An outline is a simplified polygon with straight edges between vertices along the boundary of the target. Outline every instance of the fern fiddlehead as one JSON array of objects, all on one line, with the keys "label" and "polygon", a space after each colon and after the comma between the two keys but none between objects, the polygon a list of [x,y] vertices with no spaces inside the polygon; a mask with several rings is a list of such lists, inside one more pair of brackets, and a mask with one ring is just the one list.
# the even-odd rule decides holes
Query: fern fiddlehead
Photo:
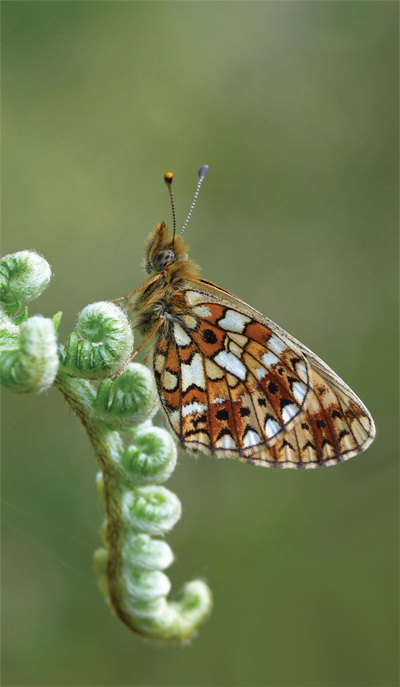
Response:
[{"label": "fern fiddlehead", "polygon": [[[94,553],[94,570],[98,576],[99,586],[115,614],[133,631],[145,637],[167,641],[187,640],[210,613],[212,603],[210,590],[202,580],[195,580],[185,585],[180,602],[169,602],[170,581],[163,571],[173,562],[173,554],[167,543],[161,539],[179,520],[182,506],[176,495],[161,485],[173,473],[177,455],[175,444],[167,430],[151,425],[158,403],[153,377],[148,369],[136,363],[128,364],[122,375],[113,381],[108,378],[127,364],[133,347],[133,335],[125,313],[112,303],[102,302],[89,305],[79,315],[76,331],[70,335],[67,345],[57,348],[56,335],[61,313],[52,319],[36,316],[28,318],[27,308],[19,315],[22,300],[33,300],[50,282],[51,271],[45,259],[30,250],[7,256],[0,264],[0,300],[2,311],[0,324],[1,383],[15,393],[42,391],[55,384],[83,424],[96,454],[101,469],[97,477],[97,492],[105,507],[106,518],[102,530],[103,546]],[[92,383],[100,379],[97,391]]]}]

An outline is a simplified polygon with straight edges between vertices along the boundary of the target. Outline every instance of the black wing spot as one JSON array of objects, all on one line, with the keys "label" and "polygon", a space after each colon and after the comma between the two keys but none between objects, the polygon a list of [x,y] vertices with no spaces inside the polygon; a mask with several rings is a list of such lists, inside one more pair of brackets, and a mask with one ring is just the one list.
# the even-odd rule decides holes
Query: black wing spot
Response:
[{"label": "black wing spot", "polygon": [[[204,391],[204,389],[193,383],[186,388],[186,390],[182,391],[182,397],[186,396],[189,393],[194,390],[199,390]],[[193,401],[194,400],[196,400],[197,402],[198,399],[194,397]]]},{"label": "black wing spot", "polygon": [[301,425],[302,428],[307,430],[309,429],[309,425],[305,422],[304,421]]},{"label": "black wing spot", "polygon": [[230,429],[229,429],[225,427],[220,432],[217,438],[217,441],[223,437],[223,436],[227,435],[234,439],[233,435]]},{"label": "black wing spot", "polygon": [[228,420],[229,418],[229,412],[226,408],[222,408],[217,411],[216,416],[218,420]]},{"label": "black wing spot", "polygon": [[201,332],[201,333],[203,340],[207,343],[211,344],[215,344],[217,341],[217,337],[214,331],[210,329],[206,329]]},{"label": "black wing spot", "polygon": [[207,415],[205,412],[204,414],[199,417],[200,418],[194,419],[192,421],[192,425],[196,428],[197,428],[198,424],[206,423],[207,419]]},{"label": "black wing spot", "polygon": [[315,446],[309,441],[304,445],[302,450],[303,450],[309,447],[313,449],[314,450],[315,450]]},{"label": "black wing spot", "polygon": [[340,441],[345,436],[351,434],[346,430],[342,430],[339,435],[338,438]]},{"label": "black wing spot", "polygon": [[264,398],[258,398],[257,401],[259,406],[264,406],[265,408],[266,404],[266,399]]},{"label": "black wing spot", "polygon": [[275,395],[277,392],[278,391],[278,387],[274,382],[270,381],[268,384],[268,389],[271,394]]},{"label": "black wing spot", "polygon": [[332,418],[337,418],[342,419],[342,414],[336,409],[332,411]]},{"label": "black wing spot", "polygon": [[316,423],[318,428],[324,428],[326,426],[326,422],[324,420],[320,419],[318,419]]},{"label": "black wing spot", "polygon": [[292,445],[286,440],[285,439],[282,443],[281,448],[282,449],[286,446],[287,446],[291,449],[294,450]]},{"label": "black wing spot", "polygon": [[292,403],[292,401],[288,399],[280,399],[280,402],[281,412],[285,406],[293,404]]},{"label": "black wing spot", "polygon": [[247,424],[243,432],[242,437],[242,441],[248,432],[254,432],[254,427],[252,425],[248,424]]},{"label": "black wing spot", "polygon": [[250,415],[251,412],[249,408],[243,407],[239,410],[241,417],[245,417]]},{"label": "black wing spot", "polygon": [[322,442],[322,449],[325,445],[330,444],[328,445],[333,446],[332,442],[329,440],[325,438],[324,439]]},{"label": "black wing spot", "polygon": [[191,436],[195,436],[201,434],[208,436],[208,432],[203,429],[198,429],[200,430],[195,429],[193,430],[189,430],[183,435],[185,439]]}]

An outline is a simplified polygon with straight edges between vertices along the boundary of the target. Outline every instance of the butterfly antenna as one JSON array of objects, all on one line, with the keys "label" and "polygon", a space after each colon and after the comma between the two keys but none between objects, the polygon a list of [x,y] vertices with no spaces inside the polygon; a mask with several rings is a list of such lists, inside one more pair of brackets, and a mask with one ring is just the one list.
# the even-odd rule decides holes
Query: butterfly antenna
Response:
[{"label": "butterfly antenna", "polygon": [[173,243],[174,241],[176,230],[176,219],[174,202],[172,190],[172,186],[173,174],[170,172],[164,175],[164,179],[167,185],[169,191],[171,203],[173,219]]},{"label": "butterfly antenna", "polygon": [[186,220],[184,224],[180,235],[182,235],[188,223],[195,205],[199,193],[200,187],[204,178],[205,175],[208,170],[208,166],[204,165],[199,169],[198,176],[198,181],[197,186],[192,204],[188,215]]}]

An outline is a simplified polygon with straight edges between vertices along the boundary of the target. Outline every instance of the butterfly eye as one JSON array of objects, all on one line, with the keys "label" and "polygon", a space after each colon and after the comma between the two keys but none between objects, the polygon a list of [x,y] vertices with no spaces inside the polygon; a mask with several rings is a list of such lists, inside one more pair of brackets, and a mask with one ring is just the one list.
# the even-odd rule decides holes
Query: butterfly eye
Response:
[{"label": "butterfly eye", "polygon": [[156,253],[153,259],[153,267],[155,271],[162,271],[170,262],[174,260],[175,256],[172,250],[161,250]]}]

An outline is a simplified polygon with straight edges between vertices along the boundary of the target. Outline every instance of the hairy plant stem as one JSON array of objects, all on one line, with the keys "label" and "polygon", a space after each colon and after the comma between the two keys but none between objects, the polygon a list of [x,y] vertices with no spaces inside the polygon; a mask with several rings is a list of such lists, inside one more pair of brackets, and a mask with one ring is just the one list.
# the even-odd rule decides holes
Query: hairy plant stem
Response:
[{"label": "hairy plant stem", "polygon": [[121,597],[122,557],[122,545],[125,538],[125,526],[121,508],[121,500],[122,490],[119,486],[120,480],[118,465],[119,456],[123,451],[123,442],[118,432],[111,429],[94,415],[92,405],[95,397],[95,393],[89,381],[70,376],[60,369],[54,383],[83,424],[94,450],[103,474],[104,486],[105,507],[107,515],[107,542],[109,549],[107,572],[111,608],[120,619],[124,623],[133,631],[142,634],[140,627],[134,625],[132,616],[124,611]]}]

